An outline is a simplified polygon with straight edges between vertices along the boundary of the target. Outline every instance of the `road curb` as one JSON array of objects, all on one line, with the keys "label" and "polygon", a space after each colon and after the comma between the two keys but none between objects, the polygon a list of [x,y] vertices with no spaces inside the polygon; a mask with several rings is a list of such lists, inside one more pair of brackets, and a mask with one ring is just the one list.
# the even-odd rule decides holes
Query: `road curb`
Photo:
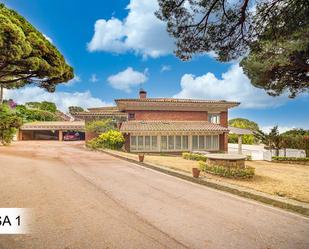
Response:
[{"label": "road curb", "polygon": [[223,191],[243,197],[276,207],[296,213],[309,217],[309,209],[300,205],[290,203],[282,201],[265,196],[260,195],[247,191],[241,190],[220,184],[212,182],[198,178],[194,178],[191,176],[178,172],[159,167],[146,163],[137,161],[133,159],[129,158],[104,150],[100,149],[99,151],[120,159],[142,166],[159,172],[186,180],[195,183]]}]

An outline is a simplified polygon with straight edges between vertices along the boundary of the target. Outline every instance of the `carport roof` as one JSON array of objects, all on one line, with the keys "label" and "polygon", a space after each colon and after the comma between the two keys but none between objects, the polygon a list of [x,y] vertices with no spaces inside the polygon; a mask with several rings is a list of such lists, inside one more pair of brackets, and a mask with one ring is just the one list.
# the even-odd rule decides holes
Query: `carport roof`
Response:
[{"label": "carport roof", "polygon": [[231,131],[228,133],[232,134],[243,135],[252,135],[253,133],[253,131],[249,129],[240,128],[236,127],[229,126],[228,129]]},{"label": "carport roof", "polygon": [[71,121],[73,122],[67,121],[41,121],[39,122],[35,122],[27,123],[21,126],[20,129],[23,130],[84,130],[85,128],[85,122],[83,121]]}]

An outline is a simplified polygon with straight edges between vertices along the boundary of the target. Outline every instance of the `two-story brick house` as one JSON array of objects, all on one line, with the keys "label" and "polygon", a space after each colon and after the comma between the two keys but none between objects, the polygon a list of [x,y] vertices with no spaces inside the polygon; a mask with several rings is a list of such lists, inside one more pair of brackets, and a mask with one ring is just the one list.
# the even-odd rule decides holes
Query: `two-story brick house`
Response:
[{"label": "two-story brick house", "polygon": [[88,112],[78,113],[74,115],[87,121],[87,117],[96,116],[97,118],[112,117],[123,117],[119,124],[120,130],[124,135],[126,140],[125,149],[132,152],[176,152],[200,150],[211,151],[227,151],[228,118],[228,109],[239,105],[238,102],[206,100],[180,99],[170,98],[148,98],[146,92],[141,90],[139,94],[139,98],[125,99],[115,99],[116,107],[90,108]]}]

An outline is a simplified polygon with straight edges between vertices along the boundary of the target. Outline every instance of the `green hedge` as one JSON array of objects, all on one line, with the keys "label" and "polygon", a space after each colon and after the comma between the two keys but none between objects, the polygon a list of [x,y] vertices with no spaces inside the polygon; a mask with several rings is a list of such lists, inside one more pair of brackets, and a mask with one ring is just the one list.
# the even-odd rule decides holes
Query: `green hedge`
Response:
[{"label": "green hedge", "polygon": [[185,159],[189,160],[193,160],[206,162],[207,158],[206,156],[199,154],[195,153],[191,153],[186,152],[182,153],[182,157]]},{"label": "green hedge", "polygon": [[213,166],[209,166],[204,162],[200,162],[199,165],[201,170],[206,172],[209,173],[225,177],[230,178],[239,178],[246,179],[251,178],[254,176],[255,172],[255,168],[251,167],[241,168],[233,167]]},{"label": "green hedge", "polygon": [[309,157],[299,158],[301,157],[287,157],[273,156],[272,159],[278,161],[306,161],[304,162],[309,161]]}]

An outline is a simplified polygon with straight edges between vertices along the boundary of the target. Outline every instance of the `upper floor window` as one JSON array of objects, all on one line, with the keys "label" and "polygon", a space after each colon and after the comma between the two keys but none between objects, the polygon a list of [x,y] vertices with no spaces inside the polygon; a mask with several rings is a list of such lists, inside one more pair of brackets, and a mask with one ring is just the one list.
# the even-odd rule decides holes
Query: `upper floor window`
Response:
[{"label": "upper floor window", "polygon": [[129,113],[129,120],[134,120],[135,118],[135,113]]},{"label": "upper floor window", "polygon": [[212,123],[220,124],[220,114],[216,113],[217,114],[211,113],[209,114],[208,115],[208,121]]}]

